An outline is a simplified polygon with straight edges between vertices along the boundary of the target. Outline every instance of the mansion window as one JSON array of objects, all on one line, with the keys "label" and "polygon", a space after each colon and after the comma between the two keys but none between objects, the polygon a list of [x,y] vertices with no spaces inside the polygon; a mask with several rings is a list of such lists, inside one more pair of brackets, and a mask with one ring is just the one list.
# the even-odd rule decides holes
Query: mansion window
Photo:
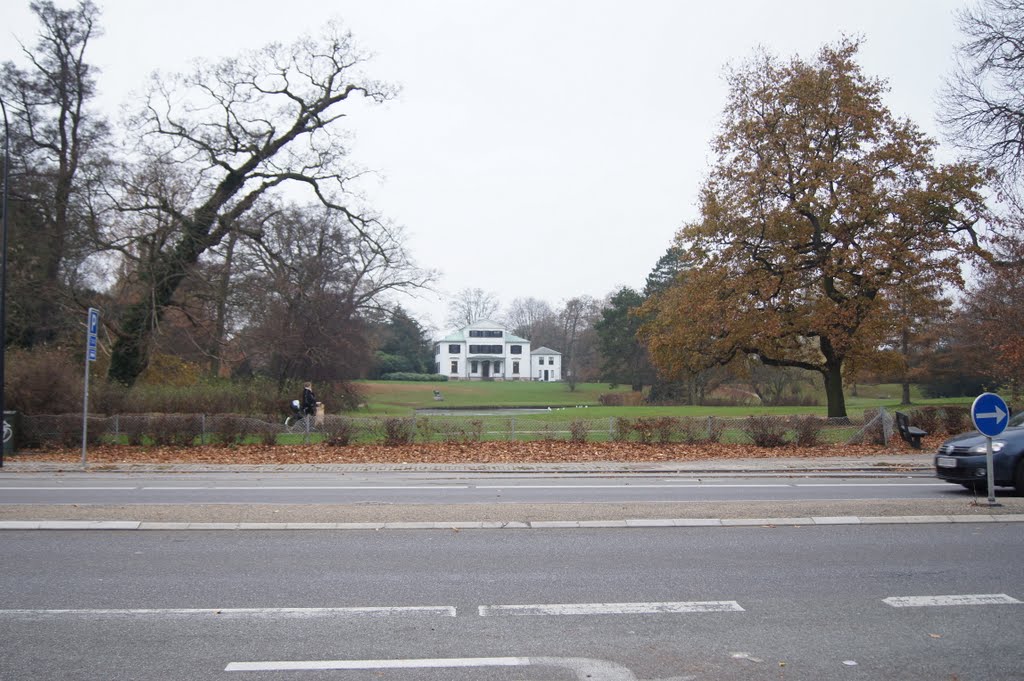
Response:
[{"label": "mansion window", "polygon": [[469,353],[474,354],[503,354],[503,345],[469,345]]},{"label": "mansion window", "polygon": [[461,346],[457,344],[452,344],[454,345],[449,345],[448,350],[448,354],[459,354],[461,351]]},{"label": "mansion window", "polygon": [[458,372],[458,361],[454,359],[451,363],[451,373],[453,374],[457,374]]},{"label": "mansion window", "polygon": [[510,354],[514,354],[517,355],[522,354],[522,346],[520,345],[511,345],[510,348]]},{"label": "mansion window", "polygon": [[503,332],[499,330],[470,330],[468,335],[472,338],[503,338]]},{"label": "mansion window", "polygon": [[478,362],[476,361],[472,361],[471,364],[471,373],[478,373]]},{"label": "mansion window", "polygon": [[514,375],[519,374],[519,362],[517,361],[513,361],[512,364],[512,372]]}]

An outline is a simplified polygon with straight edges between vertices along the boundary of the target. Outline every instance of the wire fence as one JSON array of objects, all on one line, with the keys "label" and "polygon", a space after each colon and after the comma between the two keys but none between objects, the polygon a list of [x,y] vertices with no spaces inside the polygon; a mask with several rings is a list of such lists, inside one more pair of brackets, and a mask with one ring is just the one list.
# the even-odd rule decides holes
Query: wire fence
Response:
[{"label": "wire fence", "polygon": [[[557,416],[476,415],[468,416],[359,417],[331,415],[308,417],[291,426],[276,417],[260,416],[185,414],[128,414],[88,417],[87,444],[153,445],[183,447],[218,444],[227,445],[259,443],[267,445],[280,445],[324,443],[332,445],[369,444],[399,445],[440,442],[529,441],[618,442],[650,445],[720,443],[773,447],[791,444],[802,446],[849,443],[886,443],[894,435],[893,415],[885,409],[866,411],[861,418],[827,419],[813,416],[685,417],[638,417],[564,418]],[[82,444],[82,416],[78,414],[20,416],[15,436],[19,448],[76,447]]]}]

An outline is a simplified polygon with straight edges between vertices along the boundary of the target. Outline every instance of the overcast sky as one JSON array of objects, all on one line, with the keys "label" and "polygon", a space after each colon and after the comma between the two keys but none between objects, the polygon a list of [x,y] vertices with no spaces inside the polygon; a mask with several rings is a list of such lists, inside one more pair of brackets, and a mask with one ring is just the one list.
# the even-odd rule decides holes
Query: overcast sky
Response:
[{"label": "overcast sky", "polygon": [[[401,95],[359,122],[355,144],[357,162],[380,173],[364,189],[376,209],[408,230],[410,251],[419,265],[442,271],[437,293],[401,303],[430,328],[443,329],[449,296],[470,286],[494,293],[505,307],[516,297],[542,298],[555,307],[573,295],[603,297],[624,285],[639,288],[681,224],[696,216],[696,195],[711,160],[709,149],[725,100],[723,67],[747,59],[758,45],[782,56],[813,56],[819,47],[846,34],[864,36],[861,63],[866,72],[890,82],[889,106],[936,138],[935,104],[942,79],[951,69],[958,36],[953,12],[967,3],[951,0],[766,1],[600,0],[332,0],[95,0],[102,8],[103,36],[95,40],[88,59],[100,68],[101,105],[113,116],[153,71],[184,71],[193,58],[215,59],[316,32],[327,19],[340,18],[375,57],[368,70],[373,77],[400,84]],[[32,46],[37,27],[26,0],[4,0],[1,59],[21,62],[15,37]]]}]

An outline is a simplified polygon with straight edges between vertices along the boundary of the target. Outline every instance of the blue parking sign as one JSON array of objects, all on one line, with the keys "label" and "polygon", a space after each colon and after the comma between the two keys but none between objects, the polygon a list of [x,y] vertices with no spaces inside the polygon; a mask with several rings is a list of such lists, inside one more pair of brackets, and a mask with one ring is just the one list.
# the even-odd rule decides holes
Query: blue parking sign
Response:
[{"label": "blue parking sign", "polygon": [[972,421],[976,429],[981,433],[989,437],[995,437],[1001,434],[1007,426],[1009,414],[1009,410],[1005,402],[999,395],[992,393],[983,393],[977,397],[972,405],[971,412]]},{"label": "blue parking sign", "polygon": [[87,348],[87,357],[88,361],[95,361],[97,358],[97,341],[99,318],[99,310],[95,308],[89,308],[88,317]]}]

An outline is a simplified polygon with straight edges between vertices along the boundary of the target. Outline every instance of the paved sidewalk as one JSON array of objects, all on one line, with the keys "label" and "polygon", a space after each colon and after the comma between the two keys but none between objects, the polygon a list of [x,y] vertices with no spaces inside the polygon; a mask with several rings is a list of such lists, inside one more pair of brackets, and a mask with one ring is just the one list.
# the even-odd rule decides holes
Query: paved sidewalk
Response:
[{"label": "paved sidewalk", "polygon": [[641,518],[621,520],[479,521],[405,522],[360,522],[340,523],[318,522],[163,522],[100,520],[18,520],[0,521],[0,531],[21,530],[126,530],[159,531],[260,530],[439,530],[453,531],[481,529],[493,530],[504,529],[534,530],[551,529],[612,529],[730,527],[826,526],[849,525],[980,523],[1013,523],[1024,522],[1024,514],[997,515],[851,516],[752,518]]},{"label": "paved sidewalk", "polygon": [[933,471],[933,456],[931,452],[916,454],[898,454],[863,457],[828,457],[806,458],[801,457],[726,459],[691,461],[616,462],[602,461],[561,463],[453,464],[423,464],[419,463],[381,464],[279,464],[249,465],[196,463],[154,464],[128,463],[87,463],[84,469],[79,463],[34,462],[23,459],[5,461],[0,474],[65,471],[144,473],[253,472],[263,473],[286,472],[362,473],[371,472],[439,472],[553,474],[584,473],[641,473],[796,474],[807,473],[840,474],[882,474],[929,473]]}]

